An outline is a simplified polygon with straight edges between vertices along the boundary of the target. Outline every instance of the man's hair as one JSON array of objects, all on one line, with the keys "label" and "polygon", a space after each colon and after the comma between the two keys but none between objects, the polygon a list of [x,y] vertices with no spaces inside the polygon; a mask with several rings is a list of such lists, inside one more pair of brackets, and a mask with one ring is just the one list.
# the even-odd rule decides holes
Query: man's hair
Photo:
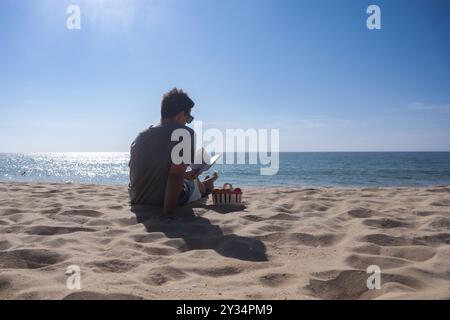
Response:
[{"label": "man's hair", "polygon": [[195,104],[183,90],[175,88],[164,94],[161,104],[161,116],[163,119],[167,118],[171,118],[175,116],[179,112],[183,111],[187,113],[193,108]]}]

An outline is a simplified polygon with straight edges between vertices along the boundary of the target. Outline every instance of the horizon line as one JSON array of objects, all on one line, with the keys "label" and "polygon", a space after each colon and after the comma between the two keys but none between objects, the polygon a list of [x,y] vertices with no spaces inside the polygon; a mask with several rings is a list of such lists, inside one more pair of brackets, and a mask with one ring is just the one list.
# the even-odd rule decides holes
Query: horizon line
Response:
[{"label": "horizon line", "polygon": [[[439,153],[443,153],[450,152],[450,150],[315,150],[282,150],[278,153],[389,153],[432,153],[430,152]],[[26,154],[49,153],[128,153],[131,151],[0,151],[0,154]],[[230,153],[258,153],[260,152],[271,153],[271,151],[234,151]],[[223,154],[229,153],[231,152],[223,152]]]}]

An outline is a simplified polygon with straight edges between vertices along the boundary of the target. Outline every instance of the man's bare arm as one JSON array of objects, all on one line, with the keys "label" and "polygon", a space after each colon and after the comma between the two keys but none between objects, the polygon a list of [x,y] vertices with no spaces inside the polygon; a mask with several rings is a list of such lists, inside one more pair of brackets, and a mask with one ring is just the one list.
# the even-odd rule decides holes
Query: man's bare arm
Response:
[{"label": "man's bare arm", "polygon": [[178,200],[182,191],[184,176],[186,171],[187,165],[183,164],[177,165],[172,165],[170,169],[167,183],[165,193],[164,210],[164,214],[173,214],[176,208]]}]

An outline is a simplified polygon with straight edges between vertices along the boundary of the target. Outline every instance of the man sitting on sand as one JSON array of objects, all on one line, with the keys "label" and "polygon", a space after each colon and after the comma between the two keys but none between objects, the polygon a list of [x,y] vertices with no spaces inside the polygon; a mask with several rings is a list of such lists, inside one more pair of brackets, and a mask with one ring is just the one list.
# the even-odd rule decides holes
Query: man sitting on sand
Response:
[{"label": "man sitting on sand", "polygon": [[150,127],[138,135],[131,145],[130,160],[129,164],[130,174],[129,192],[131,204],[145,204],[163,206],[165,215],[174,213],[176,206],[190,203],[208,195],[214,188],[213,183],[218,177],[217,172],[211,177],[206,177],[204,181],[199,181],[197,173],[192,171],[186,172],[189,163],[174,164],[171,158],[172,148],[181,141],[171,141],[172,133],[180,128],[188,131],[191,138],[190,159],[193,164],[195,142],[194,131],[185,125],[194,121],[190,113],[195,104],[184,91],[174,88],[163,96],[161,104],[161,119],[159,124]]}]

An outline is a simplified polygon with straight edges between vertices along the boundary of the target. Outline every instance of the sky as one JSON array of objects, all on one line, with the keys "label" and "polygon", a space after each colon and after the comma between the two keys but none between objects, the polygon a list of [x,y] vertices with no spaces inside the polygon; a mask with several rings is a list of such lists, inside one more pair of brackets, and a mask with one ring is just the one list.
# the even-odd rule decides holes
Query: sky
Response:
[{"label": "sky", "polygon": [[[393,1],[333,0],[228,0],[224,1],[198,0],[1,0],[0,5],[0,152],[79,152],[128,151],[130,144],[139,132],[159,121],[161,95],[173,87],[183,88],[196,103],[192,113],[206,128],[231,129],[280,129],[280,151],[450,151],[450,0],[397,0]],[[367,7],[373,3],[381,8],[381,30],[369,30],[366,25]],[[81,11],[81,29],[69,30],[66,26],[68,5],[78,5]]]}]

